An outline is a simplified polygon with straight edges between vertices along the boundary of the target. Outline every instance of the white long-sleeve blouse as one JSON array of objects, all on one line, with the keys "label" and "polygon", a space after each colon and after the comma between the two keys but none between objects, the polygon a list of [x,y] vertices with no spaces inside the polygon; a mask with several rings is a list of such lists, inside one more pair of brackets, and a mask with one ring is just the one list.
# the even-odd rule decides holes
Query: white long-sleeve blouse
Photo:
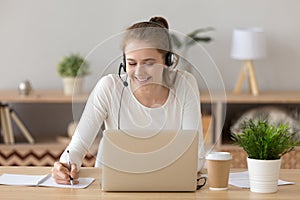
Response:
[{"label": "white long-sleeve blouse", "polygon": [[[177,70],[176,80],[174,82],[174,87],[170,88],[168,97],[164,105],[153,108],[146,107],[139,102],[134,96],[130,84],[130,79],[128,82],[129,86],[125,87],[122,80],[115,74],[107,75],[99,80],[89,97],[77,127],[70,143],[59,159],[65,164],[67,161],[66,150],[69,150],[72,161],[80,168],[83,158],[90,148],[103,123],[106,129],[122,129],[126,130],[133,129],[169,129],[173,129],[177,130],[182,129],[195,129],[199,131],[198,171],[203,167],[205,154],[203,142],[199,90],[196,80],[193,75],[187,72]],[[101,166],[102,143],[100,140],[95,166],[97,167]]]}]

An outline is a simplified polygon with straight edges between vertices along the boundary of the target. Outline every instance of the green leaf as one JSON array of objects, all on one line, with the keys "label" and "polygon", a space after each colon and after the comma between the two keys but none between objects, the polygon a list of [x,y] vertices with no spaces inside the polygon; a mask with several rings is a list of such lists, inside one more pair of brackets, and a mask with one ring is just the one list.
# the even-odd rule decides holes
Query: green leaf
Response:
[{"label": "green leaf", "polygon": [[213,39],[211,37],[207,36],[200,36],[197,34],[202,34],[202,33],[214,30],[212,27],[209,27],[205,28],[199,28],[186,35],[182,40],[179,37],[172,33],[170,33],[170,35],[172,42],[176,48],[185,48],[185,50],[186,50],[197,42],[209,42]]},{"label": "green leaf", "polygon": [[266,120],[260,119],[255,122],[252,119],[246,120],[242,123],[241,129],[241,133],[237,134],[235,133],[231,133],[231,137],[234,143],[242,147],[247,153],[249,158],[266,160],[279,159],[283,155],[293,150],[295,146],[299,145],[299,141],[297,137],[296,132],[291,132],[289,126],[286,124],[280,124],[277,126],[271,124]]},{"label": "green leaf", "polygon": [[188,36],[192,38],[196,36],[197,34],[210,31],[214,30],[215,29],[211,27],[207,27],[205,28],[199,28],[188,34]]},{"label": "green leaf", "polygon": [[181,48],[182,44],[182,43],[179,39],[175,34],[170,34],[172,40],[174,45],[178,48]]},{"label": "green leaf", "polygon": [[89,74],[89,66],[86,60],[78,53],[79,54],[71,54],[68,56],[63,57],[63,59],[58,63],[57,70],[59,75],[63,77],[70,77],[83,76]]}]

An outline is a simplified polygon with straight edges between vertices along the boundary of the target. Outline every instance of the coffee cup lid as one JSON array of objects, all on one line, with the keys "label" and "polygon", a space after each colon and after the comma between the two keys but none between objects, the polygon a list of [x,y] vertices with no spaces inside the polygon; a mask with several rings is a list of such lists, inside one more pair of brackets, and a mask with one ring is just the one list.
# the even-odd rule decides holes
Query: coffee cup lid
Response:
[{"label": "coffee cup lid", "polygon": [[231,160],[232,158],[231,154],[228,152],[210,152],[206,157],[207,160]]}]

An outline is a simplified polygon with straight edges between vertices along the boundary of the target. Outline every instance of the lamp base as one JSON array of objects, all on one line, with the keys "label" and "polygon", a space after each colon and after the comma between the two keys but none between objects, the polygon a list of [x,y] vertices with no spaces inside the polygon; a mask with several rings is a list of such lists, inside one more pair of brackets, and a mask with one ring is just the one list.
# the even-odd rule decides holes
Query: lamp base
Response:
[{"label": "lamp base", "polygon": [[259,93],[254,69],[252,60],[246,60],[243,65],[241,72],[236,85],[234,91],[235,94],[239,94],[241,92],[242,86],[246,75],[247,77],[248,75],[250,93],[255,96],[257,96]]}]

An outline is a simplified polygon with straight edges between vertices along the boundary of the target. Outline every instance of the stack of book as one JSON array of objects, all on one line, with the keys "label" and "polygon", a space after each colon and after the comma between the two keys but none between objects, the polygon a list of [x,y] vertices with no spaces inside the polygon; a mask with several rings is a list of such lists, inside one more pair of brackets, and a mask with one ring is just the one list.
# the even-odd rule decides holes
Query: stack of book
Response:
[{"label": "stack of book", "polygon": [[10,108],[8,104],[1,104],[0,107],[0,116],[1,130],[3,138],[4,143],[7,144],[14,144],[15,142],[12,125],[12,119],[14,122],[18,127],[29,143],[33,144],[34,142],[34,140],[30,133],[15,111],[11,108]]}]

